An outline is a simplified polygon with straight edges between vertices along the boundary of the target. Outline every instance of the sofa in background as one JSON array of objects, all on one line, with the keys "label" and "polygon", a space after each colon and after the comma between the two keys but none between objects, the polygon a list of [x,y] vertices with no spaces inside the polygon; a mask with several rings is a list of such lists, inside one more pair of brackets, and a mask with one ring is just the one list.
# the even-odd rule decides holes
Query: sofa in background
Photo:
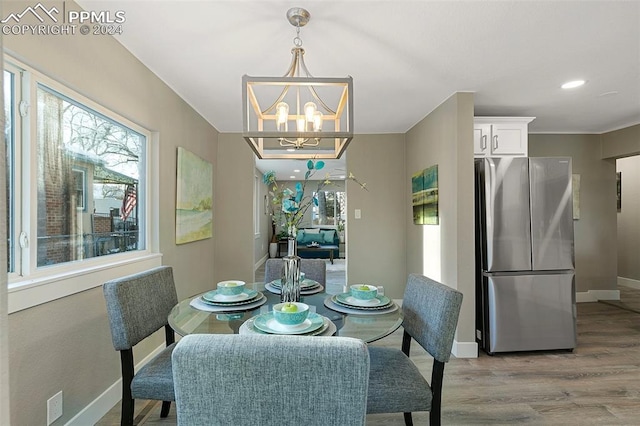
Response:
[{"label": "sofa in background", "polygon": [[[299,247],[308,245],[314,242],[316,242],[322,246],[327,245],[337,246],[333,251],[333,258],[339,258],[340,255],[339,250],[340,239],[336,229],[330,228],[303,228],[298,230],[297,237],[297,243]],[[301,258],[330,258],[331,254],[327,251],[299,251],[298,254]]]}]

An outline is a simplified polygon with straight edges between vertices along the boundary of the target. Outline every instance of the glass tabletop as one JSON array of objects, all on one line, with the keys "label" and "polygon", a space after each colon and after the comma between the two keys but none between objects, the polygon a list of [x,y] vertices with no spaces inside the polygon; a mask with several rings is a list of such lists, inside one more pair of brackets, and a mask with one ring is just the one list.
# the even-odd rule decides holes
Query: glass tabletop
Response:
[{"label": "glass tabletop", "polygon": [[[265,289],[264,283],[247,284],[247,287],[262,292],[267,300],[263,305],[250,310],[237,312],[211,312],[200,310],[191,306],[191,301],[202,294],[191,296],[179,302],[171,311],[168,318],[170,326],[180,335],[184,336],[190,334],[238,334],[242,324],[249,319],[258,315],[272,311],[274,305],[280,302],[280,295],[272,293]],[[328,318],[335,324],[338,336],[358,338],[368,343],[375,341],[392,333],[400,327],[403,318],[401,308],[396,309],[392,312],[371,314],[371,312],[361,313],[344,313],[335,311],[326,307],[324,303],[325,298],[333,296],[324,292],[301,296],[301,302],[310,305],[311,311]]]}]

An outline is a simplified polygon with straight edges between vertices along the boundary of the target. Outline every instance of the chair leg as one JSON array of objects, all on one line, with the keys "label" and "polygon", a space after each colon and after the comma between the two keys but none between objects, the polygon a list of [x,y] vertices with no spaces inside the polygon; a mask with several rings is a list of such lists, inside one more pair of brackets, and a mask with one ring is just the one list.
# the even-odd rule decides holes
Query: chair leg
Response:
[{"label": "chair leg", "polygon": [[412,415],[412,413],[410,412],[405,412],[404,415],[405,425],[408,426],[413,426]]},{"label": "chair leg", "polygon": [[433,363],[431,383],[432,393],[433,391],[432,403],[430,413],[430,426],[439,426],[441,423],[441,409],[442,411],[441,402],[442,397],[443,375],[445,365],[444,362],[434,360]]},{"label": "chair leg", "polygon": [[166,418],[168,415],[170,410],[171,402],[172,401],[163,401],[162,404],[161,412],[160,417],[162,418]]},{"label": "chair leg", "polygon": [[121,358],[122,378],[122,396],[121,419],[121,426],[132,426],[134,422],[134,412],[135,402],[131,394],[131,382],[134,375],[133,356],[132,349],[120,351]]},{"label": "chair leg", "polygon": [[134,422],[134,411],[135,401],[130,398],[124,398],[124,396],[122,400],[121,415],[121,426],[133,426]]}]

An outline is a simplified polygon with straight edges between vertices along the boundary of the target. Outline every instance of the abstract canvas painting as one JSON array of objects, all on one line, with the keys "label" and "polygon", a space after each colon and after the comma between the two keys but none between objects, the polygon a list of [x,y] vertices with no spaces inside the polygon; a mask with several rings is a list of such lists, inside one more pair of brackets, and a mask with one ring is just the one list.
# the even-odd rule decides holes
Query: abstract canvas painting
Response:
[{"label": "abstract canvas painting", "polygon": [[213,169],[212,164],[183,148],[178,147],[177,160],[176,213],[176,244],[183,244],[212,237],[212,225],[213,219],[212,210],[213,188]]},{"label": "abstract canvas painting", "polygon": [[439,224],[438,207],[438,166],[435,165],[418,172],[412,175],[412,200],[413,218],[414,224],[425,225],[435,225]]}]

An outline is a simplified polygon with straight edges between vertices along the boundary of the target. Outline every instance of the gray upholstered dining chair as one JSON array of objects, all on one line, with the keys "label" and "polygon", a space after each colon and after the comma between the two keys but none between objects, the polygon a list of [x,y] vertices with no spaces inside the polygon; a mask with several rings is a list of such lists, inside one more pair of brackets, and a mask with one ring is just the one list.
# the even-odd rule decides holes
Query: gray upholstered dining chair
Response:
[{"label": "gray upholstered dining chair", "polygon": [[234,335],[194,334],[181,338],[172,355],[178,425],[187,426],[235,425],[260,426],[290,425],[319,426],[352,426],[365,424],[367,387],[369,371],[369,357],[366,345],[359,338],[277,335]]},{"label": "gray upholstered dining chair", "polygon": [[[171,266],[162,266],[150,270],[109,281],[103,284],[103,288],[114,348],[120,352],[122,375],[122,404],[121,425],[133,425],[135,399],[163,400],[161,417],[168,417],[171,401],[175,401],[171,361],[171,353],[175,345],[175,334],[168,324],[168,314],[178,301]],[[134,374],[133,346],[163,327],[165,331],[166,348]]]},{"label": "gray upholstered dining chair", "polygon": [[[305,277],[318,282],[319,283],[324,286],[326,285],[326,261],[323,259],[301,259],[300,264],[300,271],[305,273]],[[267,283],[281,278],[283,264],[282,259],[275,259],[267,259],[265,266],[265,282]]]},{"label": "gray upholstered dining chair", "polygon": [[[452,347],[463,295],[458,291],[421,275],[410,274],[404,294],[402,309],[404,316],[402,350],[391,348],[369,346],[371,364],[367,409],[368,414],[404,412],[405,424],[412,425],[412,411],[430,411],[430,426],[441,425],[441,401],[444,366],[449,359]],[[434,359],[432,368],[431,383],[427,382],[413,362],[409,358],[411,338],[416,340]]]}]

